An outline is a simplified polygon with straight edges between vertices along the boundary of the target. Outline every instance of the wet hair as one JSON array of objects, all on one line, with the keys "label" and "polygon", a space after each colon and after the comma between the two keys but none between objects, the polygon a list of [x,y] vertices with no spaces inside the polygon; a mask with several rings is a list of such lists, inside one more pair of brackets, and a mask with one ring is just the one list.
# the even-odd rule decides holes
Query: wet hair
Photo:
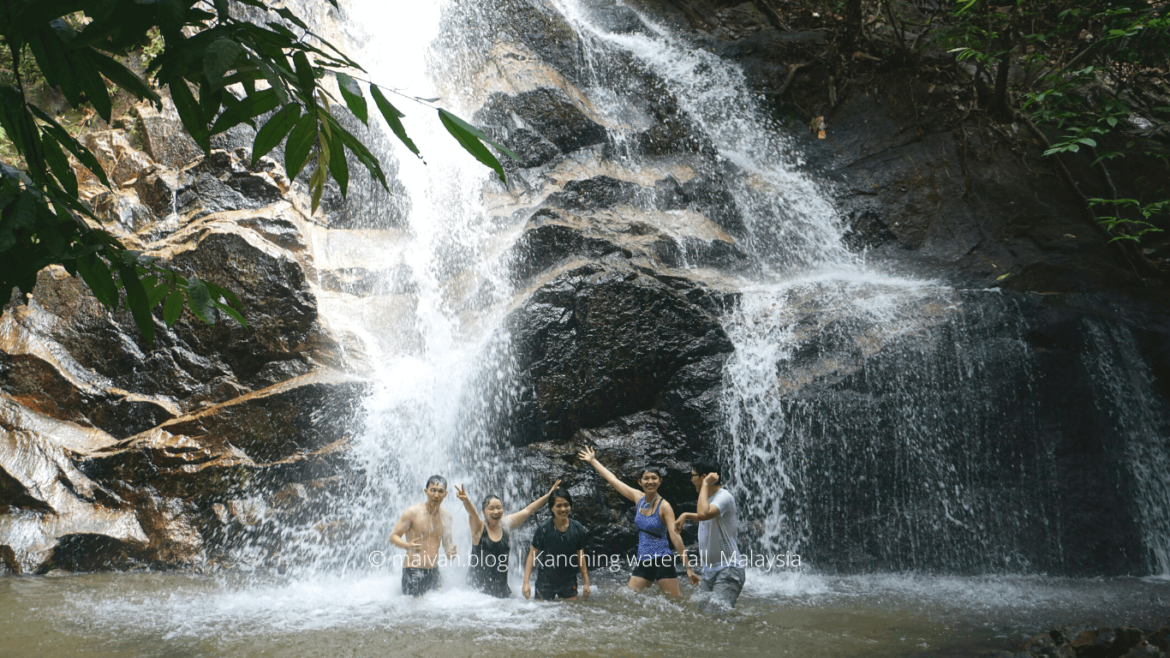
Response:
[{"label": "wet hair", "polygon": [[485,510],[487,505],[493,500],[500,500],[502,506],[502,499],[498,495],[490,494],[482,500],[481,506],[481,510]]},{"label": "wet hair", "polygon": [[662,467],[654,465],[646,465],[639,474],[639,480],[647,473],[652,473],[657,475],[662,480],[664,480],[666,475],[666,469]]},{"label": "wet hair", "polygon": [[573,503],[571,495],[567,489],[561,488],[556,488],[550,493],[548,504],[550,511],[551,511],[557,498],[565,499],[572,508]]},{"label": "wet hair", "polygon": [[701,477],[702,477],[710,473],[714,473],[720,476],[722,480],[722,475],[720,467],[718,463],[711,461],[697,461],[692,463],[692,469]]},{"label": "wet hair", "polygon": [[427,480],[424,486],[424,490],[428,489],[433,484],[438,484],[442,485],[445,490],[447,487],[447,483],[446,479],[442,476],[438,475],[431,475]]}]

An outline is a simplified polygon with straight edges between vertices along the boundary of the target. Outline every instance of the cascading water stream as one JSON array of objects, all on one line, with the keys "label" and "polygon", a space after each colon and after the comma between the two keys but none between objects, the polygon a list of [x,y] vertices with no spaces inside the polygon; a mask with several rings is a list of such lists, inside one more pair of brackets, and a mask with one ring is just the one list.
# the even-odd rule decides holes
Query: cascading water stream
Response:
[{"label": "cascading water stream", "polygon": [[[724,405],[728,433],[721,450],[751,523],[749,546],[770,554],[808,552],[839,557],[832,566],[864,571],[874,567],[962,572],[1065,570],[1062,542],[1048,507],[1058,496],[1055,447],[1043,439],[1041,403],[1033,399],[1035,378],[1020,313],[993,291],[957,291],[932,282],[888,277],[846,252],[841,242],[842,225],[825,192],[802,172],[800,159],[764,116],[737,67],[701,49],[682,43],[642,15],[655,34],[613,34],[596,27],[583,0],[560,4],[573,22],[589,33],[586,61],[602,61],[613,46],[629,52],[667,83],[688,118],[717,149],[713,167],[727,167],[736,181],[731,190],[749,232],[740,242],[764,265],[758,274],[740,282],[742,299],[725,324],[736,349],[724,372]],[[1092,339],[1094,380],[1129,449],[1127,467],[1134,480],[1151,572],[1169,576],[1167,515],[1170,505],[1166,407],[1151,390],[1150,377],[1127,329],[1114,327],[1111,347]],[[619,91],[606,88],[595,96],[624,102]],[[1014,473],[1018,481],[1003,483],[1004,473]]]},{"label": "cascading water stream", "polygon": [[[735,238],[757,263],[751,271],[719,275],[739,289],[739,303],[724,321],[736,351],[725,367],[723,405],[727,430],[719,448],[748,519],[745,542],[760,552],[836,555],[834,566],[855,570],[890,568],[964,572],[1061,570],[1062,538],[1045,501],[1058,494],[1053,448],[1040,440],[1039,403],[1030,397],[1035,380],[1015,310],[992,291],[955,291],[941,284],[882,275],[842,247],[842,225],[825,190],[804,172],[796,152],[764,115],[738,67],[679,39],[644,15],[645,31],[614,33],[595,20],[596,2],[561,0],[555,4],[581,42],[579,92],[611,136],[607,167],[633,179],[663,165],[628,145],[639,118],[636,99],[614,81],[613,61],[629,61],[662,84],[707,149],[698,160],[726,182],[744,229]],[[384,274],[373,297],[324,296],[321,314],[356,337],[376,383],[353,449],[354,483],[336,502],[333,517],[283,531],[284,549],[314,570],[364,568],[370,552],[387,550],[386,539],[401,509],[419,500],[424,477],[437,472],[480,493],[495,489],[514,502],[531,484],[513,456],[493,442],[485,410],[509,404],[512,374],[502,321],[514,299],[506,255],[531,204],[521,172],[510,199],[489,180],[489,172],[466,156],[425,110],[404,102],[408,129],[427,157],[427,165],[380,136],[384,153],[394,153],[408,209],[400,226],[364,231],[358,239],[322,238],[315,250],[336,267],[357,260]],[[493,37],[485,9],[469,3],[440,3],[420,8],[408,19],[382,3],[356,2],[348,9],[360,55],[375,82],[390,81],[415,97],[443,96],[443,105],[469,116],[490,89],[479,89]],[[1119,366],[1101,347],[1097,379],[1118,406],[1123,432],[1156,434],[1145,442],[1131,441],[1152,570],[1166,574],[1170,532],[1158,520],[1170,497],[1165,472],[1157,468],[1158,401],[1147,394],[1137,406],[1109,379]],[[458,522],[460,545],[467,546],[465,525]],[[1004,473],[1014,473],[1019,483],[1002,482]]]}]

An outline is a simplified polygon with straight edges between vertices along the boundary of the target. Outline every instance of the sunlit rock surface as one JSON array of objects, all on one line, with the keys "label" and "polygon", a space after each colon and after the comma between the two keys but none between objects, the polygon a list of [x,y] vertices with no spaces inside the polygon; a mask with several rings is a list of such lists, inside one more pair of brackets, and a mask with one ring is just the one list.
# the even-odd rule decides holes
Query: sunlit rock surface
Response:
[{"label": "sunlit rock surface", "polygon": [[130,247],[143,251],[188,276],[195,275],[234,291],[244,304],[247,328],[222,314],[212,326],[185,315],[171,331],[157,318],[155,345],[145,344],[124,307],[112,313],[100,305],[80,280],[55,267],[42,271],[29,303],[6,306],[0,323],[0,554],[7,570],[21,572],[206,564],[230,533],[224,511],[268,487],[275,493],[288,481],[323,482],[334,475],[366,385],[328,367],[340,364],[339,345],[318,318],[316,285],[319,278],[307,236],[318,228],[280,166],[268,157],[251,167],[248,149],[214,150],[207,158],[182,131],[169,100],[161,113],[143,105],[120,125],[136,126],[145,151],[134,148],[129,130],[113,129],[88,134],[86,140],[116,184],[111,192],[82,176],[99,218]]}]

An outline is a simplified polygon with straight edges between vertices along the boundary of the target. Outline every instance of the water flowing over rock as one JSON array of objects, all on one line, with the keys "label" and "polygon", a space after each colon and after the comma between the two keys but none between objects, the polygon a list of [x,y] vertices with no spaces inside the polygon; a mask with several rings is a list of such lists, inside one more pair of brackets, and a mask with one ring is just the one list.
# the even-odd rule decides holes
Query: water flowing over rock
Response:
[{"label": "water flowing over rock", "polygon": [[[796,553],[820,571],[1040,572],[1065,575],[1170,574],[1169,327],[1165,292],[1142,280],[1077,214],[1067,192],[981,128],[917,109],[939,92],[907,80],[879,80],[882,92],[849,88],[828,106],[826,141],[780,126],[761,96],[806,92],[790,68],[827,44],[820,32],[778,32],[751,5],[657,0],[508,0],[446,3],[428,41],[369,47],[372,76],[401,73],[419,94],[439,96],[519,155],[502,185],[460,151],[435,146],[426,165],[373,134],[373,146],[394,171],[394,203],[359,188],[345,202],[332,193],[316,217],[307,212],[303,186],[266,157],[252,168],[244,139],[224,138],[206,158],[177,130],[172,108],[138,111],[146,148],[140,153],[115,129],[90,137],[121,183],[94,200],[100,216],[123,240],[177,268],[237,292],[250,324],[182,322],[145,346],[123,311],[108,313],[64,270],[43,271],[29,306],[10,305],[0,320],[0,389],[5,433],[0,449],[0,554],[11,571],[234,563],[346,571],[367,562],[431,472],[500,496],[511,511],[564,479],[595,553],[628,553],[637,542],[629,503],[574,456],[586,444],[627,483],[652,463],[668,471],[662,491],[678,512],[693,510],[692,461],[718,458],[742,512],[741,547],[774,554]],[[1087,656],[1099,636],[1055,643]],[[422,142],[440,144],[441,129],[411,126]],[[369,5],[354,3],[356,32]]]}]

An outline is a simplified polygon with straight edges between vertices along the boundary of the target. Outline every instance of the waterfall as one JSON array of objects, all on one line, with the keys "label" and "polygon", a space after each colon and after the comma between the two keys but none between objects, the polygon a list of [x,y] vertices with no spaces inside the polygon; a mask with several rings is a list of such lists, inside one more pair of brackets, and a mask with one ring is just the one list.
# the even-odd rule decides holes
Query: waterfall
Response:
[{"label": "waterfall", "polygon": [[[539,5],[572,27],[572,44],[555,42],[575,70],[507,68],[527,57],[505,36],[493,7],[456,0],[405,7],[363,0],[347,5],[349,38],[373,80],[418,98],[440,97],[442,105],[468,118],[495,92],[513,93],[541,85],[559,86],[609,134],[605,144],[571,155],[572,179],[601,173],[647,183],[684,176],[717,178],[731,195],[714,220],[747,253],[747,264],[715,272],[686,253],[688,226],[659,225],[683,245],[681,267],[736,290],[737,304],[722,320],[736,350],[725,366],[721,404],[725,427],[718,449],[744,514],[744,542],[755,551],[808,554],[814,566],[849,571],[912,569],[957,573],[1066,571],[1066,541],[1078,521],[1060,511],[1062,448],[1048,435],[1054,413],[1016,297],[893,275],[842,246],[843,226],[828,189],[809,172],[796,149],[765,113],[737,66],[683,39],[648,15],[603,0],[555,0]],[[380,153],[396,162],[399,196],[355,195],[345,211],[368,229],[316,234],[314,247],[321,269],[361,266],[373,271],[371,295],[322,293],[322,315],[349,343],[376,386],[354,431],[350,481],[339,491],[326,518],[281,529],[285,553],[315,569],[364,569],[370,552],[383,551],[398,513],[420,499],[424,479],[434,472],[470,486],[473,500],[495,491],[515,510],[533,486],[519,451],[500,446],[491,418],[507,411],[518,395],[504,319],[526,292],[510,273],[510,251],[533,209],[548,195],[546,174],[512,169],[507,189],[457,147],[426,107],[403,100],[406,127],[426,157],[425,163],[376,131],[369,132]],[[1170,469],[1166,469],[1166,412],[1124,328],[1093,326],[1083,366],[1091,372],[1100,403],[1129,447],[1122,459],[1139,508],[1151,572],[1170,574]],[[695,148],[673,159],[647,156],[635,138],[648,125],[646,87],[671,98]],[[617,7],[638,18],[640,29],[610,30],[597,11]],[[636,202],[651,221],[672,221],[652,195]],[[453,497],[458,545],[467,547],[466,528]]]}]

